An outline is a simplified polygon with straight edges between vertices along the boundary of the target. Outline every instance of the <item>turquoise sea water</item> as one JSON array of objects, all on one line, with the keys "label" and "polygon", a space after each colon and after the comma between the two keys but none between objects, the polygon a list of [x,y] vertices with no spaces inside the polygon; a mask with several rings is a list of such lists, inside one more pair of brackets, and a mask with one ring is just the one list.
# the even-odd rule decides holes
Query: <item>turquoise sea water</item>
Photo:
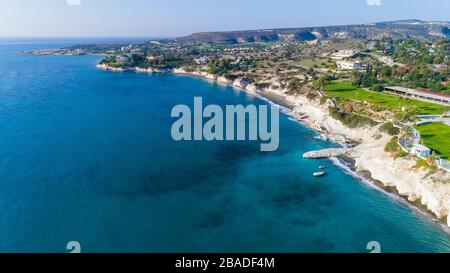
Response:
[{"label": "turquoise sea water", "polygon": [[[15,53],[24,50],[70,45],[75,41],[0,41],[0,252],[64,252],[68,241],[80,241],[83,252],[365,252],[368,241],[379,241],[384,252],[450,252],[450,237],[438,223],[402,202],[349,175],[328,161],[306,161],[301,158],[302,152],[335,145],[317,138],[317,134],[285,116],[281,117],[281,148],[275,153],[260,153],[258,143],[226,142],[175,142],[170,138],[171,108],[179,103],[192,105],[194,96],[202,96],[205,104],[267,104],[263,101],[236,90],[212,84],[200,79],[180,76],[104,72],[94,68],[100,57],[24,56]],[[329,175],[319,179],[311,177],[320,165],[327,165]]]}]

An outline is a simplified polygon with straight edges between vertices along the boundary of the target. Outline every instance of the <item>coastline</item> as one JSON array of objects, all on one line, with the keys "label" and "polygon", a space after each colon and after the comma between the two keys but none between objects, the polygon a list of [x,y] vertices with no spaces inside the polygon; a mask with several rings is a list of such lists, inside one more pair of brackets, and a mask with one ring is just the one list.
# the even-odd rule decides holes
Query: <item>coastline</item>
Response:
[{"label": "coastline", "polygon": [[168,71],[154,69],[130,68],[120,69],[98,64],[99,69],[115,72],[160,73],[167,73],[197,77],[238,88],[250,94],[271,102],[270,95],[285,99],[287,105],[280,104],[290,110],[289,115],[304,125],[319,132],[325,140],[331,140],[343,146],[356,144],[349,156],[354,168],[348,170],[338,165],[345,171],[352,171],[359,180],[366,179],[371,180],[373,186],[389,194],[393,193],[413,207],[423,212],[425,209],[441,222],[445,222],[450,228],[450,182],[444,183],[436,182],[438,178],[450,181],[450,175],[444,172],[440,172],[431,175],[425,170],[415,168],[417,162],[411,158],[402,158],[394,159],[383,150],[392,137],[379,131],[379,127],[350,129],[329,115],[327,105],[322,105],[318,99],[311,100],[301,95],[289,96],[286,89],[278,89],[266,88],[262,90],[258,89],[256,85],[247,83],[244,79],[240,78],[233,80],[203,72],[188,72],[181,68]]}]

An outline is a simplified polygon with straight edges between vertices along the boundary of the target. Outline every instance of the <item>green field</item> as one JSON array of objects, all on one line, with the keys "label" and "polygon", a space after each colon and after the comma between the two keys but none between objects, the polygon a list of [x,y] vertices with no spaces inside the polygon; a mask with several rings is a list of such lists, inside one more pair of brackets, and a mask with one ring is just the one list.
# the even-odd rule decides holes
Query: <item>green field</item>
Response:
[{"label": "green field", "polygon": [[380,106],[389,110],[393,110],[403,105],[413,105],[417,106],[420,110],[422,115],[431,115],[442,114],[446,111],[445,106],[430,103],[421,101],[406,99],[402,99],[398,96],[392,95],[385,93],[368,91],[364,89],[355,87],[347,83],[343,82],[334,82],[327,85],[326,90],[328,95],[334,98],[338,98],[345,99],[362,102],[368,102],[372,104]]},{"label": "green field", "polygon": [[420,132],[422,139],[424,145],[438,152],[440,156],[444,159],[450,159],[450,126],[440,123],[428,123],[415,127]]}]

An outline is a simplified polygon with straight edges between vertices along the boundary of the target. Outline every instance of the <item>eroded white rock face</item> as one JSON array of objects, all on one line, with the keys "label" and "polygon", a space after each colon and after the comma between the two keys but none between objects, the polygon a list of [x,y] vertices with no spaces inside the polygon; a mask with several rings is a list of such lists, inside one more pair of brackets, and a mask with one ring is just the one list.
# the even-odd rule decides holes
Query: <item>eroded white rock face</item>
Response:
[{"label": "eroded white rock face", "polygon": [[115,72],[123,72],[126,70],[122,68],[114,68],[104,64],[99,64],[98,63],[97,68],[104,70]]},{"label": "eroded white rock face", "polygon": [[[428,171],[415,168],[416,162],[414,158],[402,158],[394,159],[384,151],[385,145],[393,138],[378,131],[378,127],[372,128],[352,129],[348,128],[338,121],[333,119],[329,116],[326,107],[317,102],[312,102],[304,97],[296,97],[295,100],[298,105],[294,111],[305,123],[311,127],[324,132],[325,137],[333,140],[348,139],[362,143],[351,150],[351,155],[355,160],[355,165],[358,170],[370,171],[373,179],[380,181],[386,186],[396,188],[400,195],[407,197],[409,201],[414,202],[419,201],[440,219],[446,219],[450,223],[450,183],[441,181],[450,181],[450,174],[444,171],[440,171],[433,175],[428,175]],[[381,136],[381,138],[374,136]]]},{"label": "eroded white rock face", "polygon": [[[177,68],[173,70],[173,73],[176,74],[189,74],[185,69],[181,68]],[[191,73],[194,74],[194,73],[195,72]]]},{"label": "eroded white rock face", "polygon": [[257,88],[255,84],[250,84],[248,85],[247,85],[245,89],[246,89],[246,91],[253,94],[257,93]]},{"label": "eroded white rock face", "polygon": [[241,78],[237,78],[233,83],[233,85],[239,88],[245,89],[247,87],[247,83]]},{"label": "eroded white rock face", "polygon": [[138,73],[154,73],[154,70],[151,68],[141,68],[138,67],[134,68],[134,71]]},{"label": "eroded white rock face", "polygon": [[429,176],[428,171],[415,168],[416,163],[414,159],[404,158],[395,159],[384,152],[384,146],[392,138],[388,136],[384,136],[378,140],[371,138],[355,148],[354,156],[357,168],[369,171],[374,179],[381,181],[386,186],[395,187],[400,195],[407,197],[410,202],[419,201],[438,217],[439,219],[443,219],[448,216],[450,205],[450,183],[444,183],[438,181],[444,181],[450,178],[449,174],[443,171]]},{"label": "eroded white rock face", "polygon": [[221,76],[217,78],[217,80],[218,82],[223,84],[232,85],[233,83],[233,81],[223,76]]},{"label": "eroded white rock face", "polygon": [[215,75],[210,74],[206,73],[203,73],[203,75],[206,79],[211,80],[216,80],[217,79]]},{"label": "eroded white rock face", "polygon": [[351,149],[341,148],[330,148],[332,149],[327,149],[315,151],[308,152],[303,155],[303,158],[308,159],[319,159],[335,157],[341,156],[345,154],[347,154],[351,152]]}]

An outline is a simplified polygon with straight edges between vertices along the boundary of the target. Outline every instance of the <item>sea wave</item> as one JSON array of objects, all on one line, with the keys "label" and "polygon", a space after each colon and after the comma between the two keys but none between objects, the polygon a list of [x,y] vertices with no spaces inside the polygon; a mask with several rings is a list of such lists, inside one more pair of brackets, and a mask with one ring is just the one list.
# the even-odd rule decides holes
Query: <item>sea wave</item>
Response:
[{"label": "sea wave", "polygon": [[293,110],[287,107],[275,102],[276,101],[271,100],[268,98],[262,95],[258,94],[252,94],[257,98],[269,103],[274,106],[280,109],[280,112],[291,117],[293,117]]}]

